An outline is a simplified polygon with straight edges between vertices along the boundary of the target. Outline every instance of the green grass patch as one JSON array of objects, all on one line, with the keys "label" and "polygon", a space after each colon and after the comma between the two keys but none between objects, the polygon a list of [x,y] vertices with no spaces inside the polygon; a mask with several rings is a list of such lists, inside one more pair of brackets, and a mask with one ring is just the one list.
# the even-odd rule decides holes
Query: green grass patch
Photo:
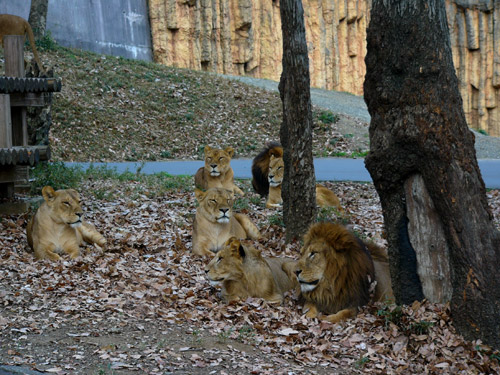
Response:
[{"label": "green grass patch", "polygon": [[328,110],[321,110],[317,113],[316,117],[318,121],[320,121],[325,124],[333,124],[338,122],[339,120],[339,116]]},{"label": "green grass patch", "polygon": [[[117,186],[116,192],[127,182],[125,190],[130,194],[146,194],[149,198],[163,195],[169,191],[190,191],[192,188],[192,176],[182,175],[178,176],[174,176],[164,172],[149,175],[141,173],[139,168],[137,173],[127,171],[119,174],[115,169],[104,166],[95,166],[91,164],[89,168],[85,171],[79,167],[67,166],[61,162],[55,162],[53,163],[40,163],[35,167],[31,169],[30,176],[32,180],[30,191],[31,195],[40,195],[43,187],[49,185],[56,189],[66,189],[71,188],[79,190],[83,183],[90,180],[108,181]],[[116,190],[108,187],[98,187],[89,192],[97,199],[102,200],[113,200],[115,197],[112,192]]]},{"label": "green grass patch", "polygon": [[284,221],[283,220],[283,216],[282,212],[279,212],[270,216],[269,217],[269,222],[271,225],[275,225],[283,227],[285,227]]}]

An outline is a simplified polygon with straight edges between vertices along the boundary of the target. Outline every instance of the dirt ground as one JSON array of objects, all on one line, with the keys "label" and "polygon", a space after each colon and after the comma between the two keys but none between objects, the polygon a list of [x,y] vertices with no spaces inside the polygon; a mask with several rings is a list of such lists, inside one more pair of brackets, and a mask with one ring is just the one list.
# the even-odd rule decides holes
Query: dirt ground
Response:
[{"label": "dirt ground", "polygon": [[[0,225],[0,364],[56,374],[279,374],[385,374],[408,373],[451,374],[494,374],[499,372],[497,354],[477,341],[468,342],[455,332],[448,306],[423,303],[400,307],[388,304],[371,304],[362,309],[355,319],[335,325],[319,320],[306,318],[294,293],[288,293],[282,305],[272,305],[258,298],[224,305],[219,291],[206,281],[204,269],[206,261],[191,254],[191,225],[196,206],[193,192],[177,191],[151,198],[144,189],[140,196],[128,195],[125,184],[110,185],[108,181],[89,181],[81,190],[107,189],[117,194],[111,200],[99,200],[84,194],[85,215],[108,239],[107,251],[87,246],[78,259],[59,262],[35,261],[26,244],[25,230],[28,214],[1,216]],[[337,217],[330,211],[321,213],[326,218],[343,220],[360,236],[384,244],[382,212],[373,185],[342,182],[325,184],[336,192],[346,210],[345,216]],[[278,211],[264,208],[264,202],[252,194],[249,181],[239,181],[249,199],[239,210],[248,214],[261,230],[263,238],[252,244],[268,256],[297,257],[300,243],[285,244]],[[500,218],[500,193],[494,190],[488,192],[497,225]]]}]

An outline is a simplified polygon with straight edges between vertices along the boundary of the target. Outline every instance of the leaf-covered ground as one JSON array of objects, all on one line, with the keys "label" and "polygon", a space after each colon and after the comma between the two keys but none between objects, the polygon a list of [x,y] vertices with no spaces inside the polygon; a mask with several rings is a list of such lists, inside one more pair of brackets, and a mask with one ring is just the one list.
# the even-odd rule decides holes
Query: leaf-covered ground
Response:
[{"label": "leaf-covered ground", "polygon": [[[424,303],[402,306],[379,304],[364,307],[355,319],[336,325],[305,318],[296,297],[291,292],[280,307],[258,299],[227,305],[220,301],[219,291],[206,282],[204,268],[207,261],[191,255],[191,227],[196,208],[191,179],[175,180],[161,177],[153,181],[131,176],[118,178],[102,174],[98,177],[88,177],[77,187],[83,194],[86,216],[108,240],[106,251],[93,247],[85,247],[79,259],[60,262],[35,261],[27,246],[25,228],[31,213],[0,216],[0,364],[19,365],[58,374],[379,374],[500,374],[499,354],[478,342],[465,341],[456,332],[447,306]],[[203,145],[236,146],[239,156],[252,157],[266,140],[277,139],[281,105],[276,95],[205,74],[63,49],[42,54],[64,80],[63,92],[56,95],[53,110],[54,125],[51,132],[51,143],[55,160],[76,161],[190,159],[200,158]],[[321,218],[340,220],[361,236],[371,238],[383,245],[383,219],[378,198],[372,184],[326,183],[339,197],[347,213],[340,217],[328,210],[320,211]],[[367,148],[366,127],[340,115],[336,122],[331,113],[316,109],[315,155],[361,155]],[[264,238],[253,244],[267,255],[298,257],[299,243],[285,245],[280,211],[266,209],[262,200],[252,192],[249,181],[237,181],[247,195],[235,204],[238,211],[248,213],[260,228]],[[500,192],[494,189],[487,194],[496,222],[500,228]],[[59,178],[67,182],[71,179],[58,169]],[[357,131],[346,131],[347,124]]]},{"label": "leaf-covered ground", "polygon": [[[24,230],[29,214],[4,216],[0,222],[0,293],[2,304],[0,311],[0,363],[27,366],[57,374],[164,374],[168,373],[213,374],[346,374],[359,373],[494,374],[499,372],[498,355],[478,342],[466,342],[455,331],[447,306],[426,303],[400,307],[382,304],[370,305],[362,309],[357,318],[337,325],[305,318],[294,294],[288,294],[282,306],[270,305],[258,298],[228,305],[221,302],[218,290],[210,286],[204,275],[205,260],[191,255],[191,224],[196,208],[194,195],[190,189],[175,189],[160,195],[152,194],[138,183],[102,179],[85,182],[80,190],[84,193],[86,216],[109,240],[106,252],[93,247],[86,247],[80,259],[61,262],[35,261],[27,246]],[[360,235],[372,238],[382,244],[382,216],[378,199],[371,184],[327,183],[335,190],[347,212],[341,219]],[[258,225],[265,238],[254,244],[268,255],[297,257],[299,244],[285,245],[278,211],[268,209],[250,190],[249,181],[239,182],[248,196],[237,203],[241,212],[247,212]],[[492,190],[488,195],[498,222],[500,218],[500,193]],[[102,190],[114,192],[110,199],[98,199],[91,192]],[[336,219],[335,212],[322,211],[321,216]]]}]

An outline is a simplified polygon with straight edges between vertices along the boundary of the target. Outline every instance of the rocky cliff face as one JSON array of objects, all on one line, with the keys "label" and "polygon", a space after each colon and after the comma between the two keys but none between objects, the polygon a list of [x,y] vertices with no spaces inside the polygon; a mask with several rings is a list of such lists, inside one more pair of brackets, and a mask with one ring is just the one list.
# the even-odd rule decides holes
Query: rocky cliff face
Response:
[{"label": "rocky cliff face", "polygon": [[[155,61],[173,66],[237,75],[242,75],[279,80],[281,72],[282,45],[279,0],[149,0],[150,19]],[[492,0],[446,0],[453,55],[468,123],[471,127],[484,130],[492,135],[500,136],[500,112],[497,103],[500,97],[500,4]],[[366,30],[369,20],[370,0],[303,0],[306,28],[306,36],[309,48],[311,83],[313,87],[345,91],[361,96],[365,71],[364,59],[366,51]]]}]

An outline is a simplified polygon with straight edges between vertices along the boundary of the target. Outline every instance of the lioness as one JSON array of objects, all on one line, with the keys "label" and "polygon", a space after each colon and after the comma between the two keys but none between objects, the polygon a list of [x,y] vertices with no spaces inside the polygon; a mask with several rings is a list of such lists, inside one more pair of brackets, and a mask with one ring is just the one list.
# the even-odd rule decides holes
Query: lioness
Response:
[{"label": "lioness", "polygon": [[35,44],[34,35],[31,27],[27,21],[21,17],[15,15],[7,14],[0,14],[0,42],[3,48],[3,37],[6,35],[18,35],[23,36],[27,35],[35,60],[39,67],[40,71],[44,72],[44,69],[39,58],[37,50]]},{"label": "lioness", "polygon": [[232,208],[234,200],[234,196],[232,192],[223,188],[211,188],[204,192],[199,189],[195,189],[195,196],[199,203],[194,222],[192,238],[193,248],[193,253],[202,256],[207,255],[212,256],[222,248],[227,240],[232,236],[243,239],[249,238],[254,239],[260,238],[260,233],[257,227],[250,220],[246,215],[238,213],[233,214]]},{"label": "lioness", "polygon": [[[255,191],[262,196],[267,196],[266,208],[280,207],[282,203],[281,189],[281,185],[283,181],[284,173],[283,149],[278,143],[274,142],[268,145],[253,161],[252,166],[252,173],[253,177],[252,182]],[[316,201],[318,206],[323,207],[335,207],[340,211],[344,211],[340,204],[340,200],[332,191],[325,187],[318,184],[316,186]]]},{"label": "lioness", "polygon": [[205,166],[198,169],[195,175],[195,187],[204,190],[211,188],[218,187],[224,188],[232,191],[235,193],[243,196],[244,192],[234,184],[234,172],[230,165],[230,161],[234,154],[234,150],[231,146],[224,149],[216,149],[206,145],[204,151],[205,155]]},{"label": "lioness", "polygon": [[[340,225],[326,222],[321,222],[311,226],[304,238],[304,245],[301,250],[301,255],[298,261],[284,264],[283,269],[290,276],[294,273],[300,285],[301,297],[305,302],[304,306],[307,311],[306,316],[312,318],[318,317],[319,313],[328,314],[324,319],[334,323],[356,316],[357,308],[369,302],[371,282],[375,280],[374,263],[365,244],[344,227]],[[372,250],[379,260],[383,258],[383,249],[373,245]],[[382,283],[376,286],[382,291],[388,291],[387,286]],[[377,298],[382,299],[386,297],[380,292],[376,292]]]},{"label": "lioness", "polygon": [[39,259],[46,259],[57,260],[61,259],[59,254],[64,253],[69,254],[71,258],[75,258],[80,254],[79,246],[83,245],[83,241],[93,244],[94,243],[102,247],[107,243],[102,235],[98,233],[93,225],[82,220],[83,212],[80,203],[80,197],[78,192],[72,189],[60,190],[55,191],[51,186],[45,186],[42,190],[44,201],[35,214],[28,223],[27,230],[27,237],[29,246],[34,250],[35,257]]},{"label": "lioness", "polygon": [[293,288],[295,284],[282,269],[282,264],[287,260],[283,258],[268,258],[262,257],[261,252],[251,246],[244,246],[236,237],[231,237],[224,246],[210,262],[205,269],[208,279],[212,285],[222,285],[222,298],[227,302],[235,300],[244,300],[249,297],[263,298],[273,303],[281,303],[285,292]]}]

